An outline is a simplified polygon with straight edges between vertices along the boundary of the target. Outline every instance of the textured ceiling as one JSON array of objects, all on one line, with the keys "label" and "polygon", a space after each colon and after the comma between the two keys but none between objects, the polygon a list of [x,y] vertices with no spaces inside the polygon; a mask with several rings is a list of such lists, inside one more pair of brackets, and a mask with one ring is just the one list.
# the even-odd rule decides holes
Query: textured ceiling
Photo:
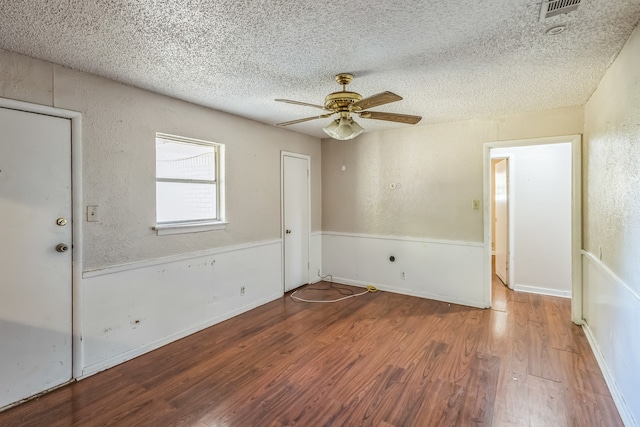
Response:
[{"label": "textured ceiling", "polygon": [[[404,97],[403,101],[371,109],[424,116],[419,125],[584,104],[640,19],[640,0],[584,0],[577,11],[539,22],[540,0],[403,0],[351,1],[279,0],[0,0],[0,47],[269,124],[316,115],[322,111],[313,108],[273,102],[276,97],[322,104],[325,95],[341,89],[332,78],[338,72],[351,72],[356,76],[349,89],[368,96],[388,89]],[[321,127],[329,121],[325,119],[289,126],[290,130],[324,138]],[[364,119],[358,121],[369,131],[409,125]],[[567,25],[567,31],[553,37],[545,34],[546,29],[559,24]]]}]

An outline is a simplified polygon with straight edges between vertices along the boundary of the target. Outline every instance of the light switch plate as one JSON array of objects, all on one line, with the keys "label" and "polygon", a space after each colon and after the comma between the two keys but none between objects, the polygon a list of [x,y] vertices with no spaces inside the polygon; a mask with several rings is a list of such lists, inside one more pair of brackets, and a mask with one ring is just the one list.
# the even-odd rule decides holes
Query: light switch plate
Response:
[{"label": "light switch plate", "polygon": [[98,206],[87,206],[87,222],[99,222],[98,210]]}]

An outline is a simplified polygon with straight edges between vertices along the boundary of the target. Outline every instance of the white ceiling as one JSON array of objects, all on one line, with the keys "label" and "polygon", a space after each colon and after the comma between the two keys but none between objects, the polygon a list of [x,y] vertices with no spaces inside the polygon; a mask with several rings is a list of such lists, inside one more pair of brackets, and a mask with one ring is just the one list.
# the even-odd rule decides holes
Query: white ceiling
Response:
[{"label": "white ceiling", "polygon": [[[0,0],[0,47],[269,124],[316,115],[323,112],[313,108],[273,102],[275,98],[287,98],[322,105],[325,94],[341,90],[332,77],[339,72],[352,72],[356,78],[348,88],[365,96],[388,90],[403,96],[403,101],[371,109],[424,116],[419,125],[584,104],[640,19],[640,0],[584,0],[577,11],[539,22],[540,0],[379,0],[373,1],[259,0]],[[290,126],[290,130],[324,138],[321,128],[329,118]],[[408,126],[403,124],[361,119],[366,131]],[[553,37],[545,34],[547,29],[559,24],[567,25],[567,31]]]}]

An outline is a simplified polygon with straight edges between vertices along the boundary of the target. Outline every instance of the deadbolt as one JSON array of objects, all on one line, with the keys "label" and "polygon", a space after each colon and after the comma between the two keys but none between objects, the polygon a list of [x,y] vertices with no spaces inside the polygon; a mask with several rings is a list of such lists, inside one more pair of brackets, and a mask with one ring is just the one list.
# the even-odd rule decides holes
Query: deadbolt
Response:
[{"label": "deadbolt", "polygon": [[287,229],[286,232],[286,234],[291,234],[291,230]]},{"label": "deadbolt", "polygon": [[63,243],[61,243],[57,245],[55,249],[57,250],[55,251],[62,253],[66,252],[69,248],[67,247],[69,246]]},{"label": "deadbolt", "polygon": [[67,223],[67,219],[61,217],[56,220],[56,224],[59,226],[65,226]]}]

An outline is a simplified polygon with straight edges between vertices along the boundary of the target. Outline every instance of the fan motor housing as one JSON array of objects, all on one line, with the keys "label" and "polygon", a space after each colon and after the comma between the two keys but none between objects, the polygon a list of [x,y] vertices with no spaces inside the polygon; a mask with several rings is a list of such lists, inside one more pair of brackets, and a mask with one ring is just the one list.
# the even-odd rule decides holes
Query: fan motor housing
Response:
[{"label": "fan motor housing", "polygon": [[341,91],[332,93],[326,96],[325,101],[325,108],[333,110],[338,112],[351,111],[355,111],[360,108],[351,108],[352,104],[359,101],[364,98],[359,94],[354,92],[345,91]]}]

